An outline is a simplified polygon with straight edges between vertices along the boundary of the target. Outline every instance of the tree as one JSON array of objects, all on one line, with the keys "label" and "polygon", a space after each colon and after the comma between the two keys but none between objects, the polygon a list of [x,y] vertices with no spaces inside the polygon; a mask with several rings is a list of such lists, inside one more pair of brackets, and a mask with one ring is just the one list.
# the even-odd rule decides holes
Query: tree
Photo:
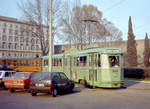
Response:
[{"label": "tree", "polygon": [[[30,28],[28,28],[24,31],[30,32],[32,34],[32,38],[33,37],[39,38],[41,47],[42,55],[47,55],[49,51],[49,42],[48,40],[49,36],[48,32],[49,33],[49,0],[36,0],[30,1],[32,0],[26,0],[26,2],[20,2],[18,5],[22,12],[23,16],[23,20],[26,22],[28,22]],[[52,7],[52,16],[53,14],[52,21],[53,21],[52,26],[52,36],[53,38],[59,34],[59,27],[62,17],[61,15],[64,13],[62,13],[63,9],[64,5],[63,5],[62,1],[58,0],[53,0]],[[45,32],[45,27],[46,29],[46,35]]]},{"label": "tree", "polygon": [[132,25],[131,16],[129,17],[128,28],[128,34],[127,47],[127,51],[128,65],[130,67],[136,67],[137,65],[137,54],[136,45],[135,36],[132,29]]},{"label": "tree", "polygon": [[117,41],[123,40],[122,39],[122,32],[118,29],[109,21],[106,21],[108,20],[102,18],[102,12],[97,9],[97,8],[92,5],[84,5],[81,7],[82,6],[77,6],[70,10],[70,11],[63,20],[63,28],[62,30],[64,34],[64,37],[61,39],[64,39],[64,41],[69,42],[73,44],[81,45],[81,49],[82,49],[82,45],[87,44],[91,44],[97,42]]},{"label": "tree", "polygon": [[145,44],[144,57],[144,66],[147,67],[149,66],[149,52],[150,54],[149,47],[149,41],[147,33],[146,34],[145,41],[144,45]]}]

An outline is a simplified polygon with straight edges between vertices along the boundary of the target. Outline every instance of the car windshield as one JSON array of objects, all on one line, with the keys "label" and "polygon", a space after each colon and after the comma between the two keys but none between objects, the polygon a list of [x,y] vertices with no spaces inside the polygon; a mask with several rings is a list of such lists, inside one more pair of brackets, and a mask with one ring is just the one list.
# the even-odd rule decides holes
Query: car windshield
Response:
[{"label": "car windshield", "polygon": [[12,76],[15,78],[29,78],[29,74],[28,73],[24,73],[20,72],[22,73],[17,73]]}]

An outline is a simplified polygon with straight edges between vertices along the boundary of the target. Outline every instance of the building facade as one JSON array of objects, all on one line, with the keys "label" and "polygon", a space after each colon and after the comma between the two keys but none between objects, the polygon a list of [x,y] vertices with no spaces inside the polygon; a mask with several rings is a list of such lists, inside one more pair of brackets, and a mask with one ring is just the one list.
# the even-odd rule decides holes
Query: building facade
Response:
[{"label": "building facade", "polygon": [[[5,16],[0,16],[0,57],[3,58],[31,58],[39,56],[41,56],[42,52],[41,51],[40,45],[40,41],[37,37],[33,37],[32,34],[32,32],[25,30],[29,30],[29,28],[33,30],[35,28],[30,26],[29,23],[23,22],[18,20],[14,18],[4,17]],[[47,27],[44,27],[44,33],[47,34],[48,34]]]}]

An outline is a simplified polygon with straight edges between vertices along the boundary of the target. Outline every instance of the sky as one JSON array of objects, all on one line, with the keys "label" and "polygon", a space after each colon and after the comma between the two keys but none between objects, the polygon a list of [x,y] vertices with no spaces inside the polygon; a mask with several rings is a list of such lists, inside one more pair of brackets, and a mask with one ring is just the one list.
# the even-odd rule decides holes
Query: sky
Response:
[{"label": "sky", "polygon": [[[137,40],[144,39],[147,31],[149,37],[150,39],[150,0],[81,0],[82,4],[91,4],[95,6],[101,11],[103,12],[103,18],[105,18],[110,21],[118,28],[122,31],[123,35],[123,40],[127,40],[128,24],[128,20],[130,15],[132,18],[132,22],[134,35],[136,36],[135,39]],[[0,0],[0,16],[5,16],[12,17],[20,19],[21,17],[21,12],[18,7],[17,4],[17,3],[21,1],[26,1],[24,0]]]}]

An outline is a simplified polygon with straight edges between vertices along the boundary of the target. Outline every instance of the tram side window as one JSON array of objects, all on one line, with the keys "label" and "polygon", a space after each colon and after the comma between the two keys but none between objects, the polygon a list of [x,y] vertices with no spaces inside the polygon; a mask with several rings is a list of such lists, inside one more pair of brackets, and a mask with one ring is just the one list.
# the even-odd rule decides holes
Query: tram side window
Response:
[{"label": "tram side window", "polygon": [[48,66],[48,60],[44,60],[44,66]]},{"label": "tram side window", "polygon": [[109,59],[110,67],[119,67],[120,65],[119,60],[119,56],[109,56]]},{"label": "tram side window", "polygon": [[101,59],[99,58],[101,58],[99,53],[98,58],[98,67],[101,67]]},{"label": "tram side window", "polygon": [[62,60],[60,59],[53,59],[52,64],[54,66],[62,66]]},{"label": "tram side window", "polygon": [[86,56],[82,56],[81,58],[80,56],[80,66],[86,66],[86,62],[87,58]]},{"label": "tram side window", "polygon": [[79,66],[80,58],[78,57],[74,57],[74,64],[75,66]]}]

